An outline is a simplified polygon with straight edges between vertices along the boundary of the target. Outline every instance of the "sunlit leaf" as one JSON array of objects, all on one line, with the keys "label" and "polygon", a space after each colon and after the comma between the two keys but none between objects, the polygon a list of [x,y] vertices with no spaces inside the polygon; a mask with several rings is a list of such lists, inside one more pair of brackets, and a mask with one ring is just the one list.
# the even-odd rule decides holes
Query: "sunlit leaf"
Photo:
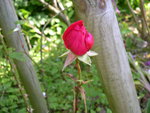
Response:
[{"label": "sunlit leaf", "polygon": [[88,56],[97,56],[99,54],[94,51],[91,51],[91,50],[87,52]]},{"label": "sunlit leaf", "polygon": [[78,59],[83,62],[91,66],[91,61],[90,57],[86,54],[82,56],[78,56]]}]

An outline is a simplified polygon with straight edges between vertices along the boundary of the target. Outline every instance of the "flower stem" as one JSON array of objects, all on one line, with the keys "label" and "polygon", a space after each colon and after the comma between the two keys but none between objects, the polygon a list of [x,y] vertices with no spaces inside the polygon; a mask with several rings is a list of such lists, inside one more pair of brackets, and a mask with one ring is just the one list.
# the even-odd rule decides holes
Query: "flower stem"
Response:
[{"label": "flower stem", "polygon": [[81,80],[81,68],[79,62],[79,61],[80,60],[76,59],[76,65],[78,72],[78,80]]},{"label": "flower stem", "polygon": [[[77,110],[78,110],[77,105],[78,105],[78,98],[79,98],[79,93],[81,93],[83,100],[84,100],[84,106],[85,106],[85,113],[87,113],[86,98],[85,95],[83,94],[83,91],[84,90],[82,86],[83,83],[82,83],[82,74],[81,74],[81,67],[80,67],[79,60],[78,59],[76,59],[76,67],[78,72],[78,80],[79,80],[79,82],[77,82],[77,87],[75,87],[75,113],[77,113]],[[83,90],[81,90],[82,88]],[[84,95],[84,96],[83,95]]]},{"label": "flower stem", "polygon": [[[78,109],[78,104],[79,92],[78,88],[80,87],[81,83],[79,82],[77,82],[77,85],[74,90],[75,90],[75,94],[74,105],[74,113],[77,113]],[[81,80],[81,68],[79,62],[78,58],[77,60],[76,58],[76,66],[78,73],[78,78],[77,76],[78,80]]]},{"label": "flower stem", "polygon": [[75,87],[74,91],[75,91],[74,95],[75,93],[74,97],[75,95],[74,100],[74,113],[77,113],[78,109],[78,102],[79,92],[77,87]]}]

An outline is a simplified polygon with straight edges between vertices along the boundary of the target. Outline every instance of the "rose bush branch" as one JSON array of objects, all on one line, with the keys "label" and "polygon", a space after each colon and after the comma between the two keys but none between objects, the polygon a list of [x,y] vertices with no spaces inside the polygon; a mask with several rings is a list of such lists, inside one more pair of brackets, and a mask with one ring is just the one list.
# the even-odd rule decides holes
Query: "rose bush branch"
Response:
[{"label": "rose bush branch", "polygon": [[59,14],[60,18],[69,26],[70,25],[70,21],[68,16],[62,13],[59,9],[54,7],[48,3],[44,0],[39,0],[42,4],[46,6],[49,10],[55,12],[53,13]]},{"label": "rose bush branch", "polygon": [[133,9],[130,4],[129,0],[126,0],[128,6],[133,16],[134,20],[137,25],[137,28],[140,33],[141,33],[141,30],[139,24],[139,20],[137,16],[135,14]]},{"label": "rose bush branch", "polygon": [[150,34],[150,30],[148,26],[148,24],[146,18],[146,13],[144,5],[144,0],[140,0],[140,7],[141,13],[141,17],[142,31],[141,29],[142,33],[141,33],[143,38],[147,40],[150,40],[148,38]]}]

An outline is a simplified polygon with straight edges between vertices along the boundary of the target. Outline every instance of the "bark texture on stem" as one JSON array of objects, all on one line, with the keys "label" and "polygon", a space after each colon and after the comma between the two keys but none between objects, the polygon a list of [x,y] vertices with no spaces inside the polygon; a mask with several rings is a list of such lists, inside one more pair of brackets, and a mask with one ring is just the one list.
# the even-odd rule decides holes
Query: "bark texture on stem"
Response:
[{"label": "bark texture on stem", "polygon": [[[2,33],[6,42],[8,47],[14,48],[16,52],[28,53],[28,50],[22,32],[21,34],[20,26],[17,26],[16,23],[18,20],[15,10],[13,5],[12,0],[0,0],[0,28],[2,28]],[[36,74],[33,66],[31,61],[27,55],[25,53],[24,55],[26,60],[27,61],[23,62],[16,60],[14,60],[16,66],[23,84],[28,95],[33,109],[34,111],[32,112],[37,113],[48,113],[48,111],[46,103],[42,94],[39,82],[36,76]],[[16,28],[17,27],[20,29],[16,31],[14,31],[12,30]]]},{"label": "bark texture on stem", "polygon": [[111,1],[112,0],[74,0],[75,9],[77,14],[80,19],[84,20],[85,24],[87,28],[93,35],[95,39],[94,51],[96,51],[99,55],[95,58],[98,71],[99,71],[101,80],[103,84],[106,95],[113,113],[141,113],[134,84],[132,77],[131,71],[129,65],[128,60],[125,49],[120,32],[118,25],[118,24],[114,11]]}]

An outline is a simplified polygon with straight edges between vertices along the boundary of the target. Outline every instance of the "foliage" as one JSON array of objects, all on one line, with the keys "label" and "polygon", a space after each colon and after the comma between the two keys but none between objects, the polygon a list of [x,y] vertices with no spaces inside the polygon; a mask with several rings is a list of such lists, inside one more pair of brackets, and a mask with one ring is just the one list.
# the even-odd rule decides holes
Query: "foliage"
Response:
[{"label": "foliage", "polygon": [[[63,45],[61,36],[64,31],[67,27],[64,21],[63,21],[57,16],[46,8],[40,2],[36,0],[14,0],[14,4],[16,8],[17,13],[19,17],[20,21],[16,22],[16,24],[22,24],[22,30],[25,36],[32,59],[34,62],[37,73],[42,86],[43,93],[46,93],[47,99],[48,104],[51,111],[55,113],[72,113],[73,93],[73,88],[75,85],[73,81],[64,74],[61,70],[65,59],[58,57],[66,51]],[[19,90],[18,85],[15,79],[10,65],[6,55],[4,51],[4,47],[0,45],[0,107],[0,113],[26,113],[26,106]],[[90,67],[81,63],[83,70],[83,76],[85,80],[94,80],[89,84],[84,86],[86,92],[87,98],[87,105],[89,113],[97,113],[102,111],[106,111],[106,113],[111,113],[106,97],[104,93],[102,85],[100,82],[94,64]],[[138,34],[135,23],[133,22],[131,14],[128,13],[129,11],[125,2],[126,1],[118,0],[118,4],[121,14],[117,15],[123,38],[124,39],[127,51],[128,51],[138,56],[135,58],[136,62],[145,62],[148,58],[143,60],[143,55],[135,54],[138,51],[142,51],[143,54],[144,49],[139,46],[144,41]],[[133,74],[138,93],[138,96],[140,100],[143,111],[145,110],[148,96],[149,98],[148,92],[144,89],[139,81],[140,75],[134,71]],[[67,10],[64,10],[64,14],[68,15],[68,16],[72,23],[75,20],[74,15],[74,11],[71,0],[59,0]],[[9,57],[19,60],[24,61],[23,55],[20,53],[15,53],[10,47]],[[134,9],[138,8],[139,0],[130,0],[131,5]],[[76,71],[72,71],[74,67],[71,64],[70,69],[66,68],[66,73],[77,73]],[[81,113],[85,106],[80,106],[81,108],[79,112]],[[48,3],[53,4],[52,1],[46,0]],[[41,38],[42,40],[42,51],[41,48]],[[148,7],[148,2],[145,6]],[[148,103],[147,108],[150,108]]]}]

